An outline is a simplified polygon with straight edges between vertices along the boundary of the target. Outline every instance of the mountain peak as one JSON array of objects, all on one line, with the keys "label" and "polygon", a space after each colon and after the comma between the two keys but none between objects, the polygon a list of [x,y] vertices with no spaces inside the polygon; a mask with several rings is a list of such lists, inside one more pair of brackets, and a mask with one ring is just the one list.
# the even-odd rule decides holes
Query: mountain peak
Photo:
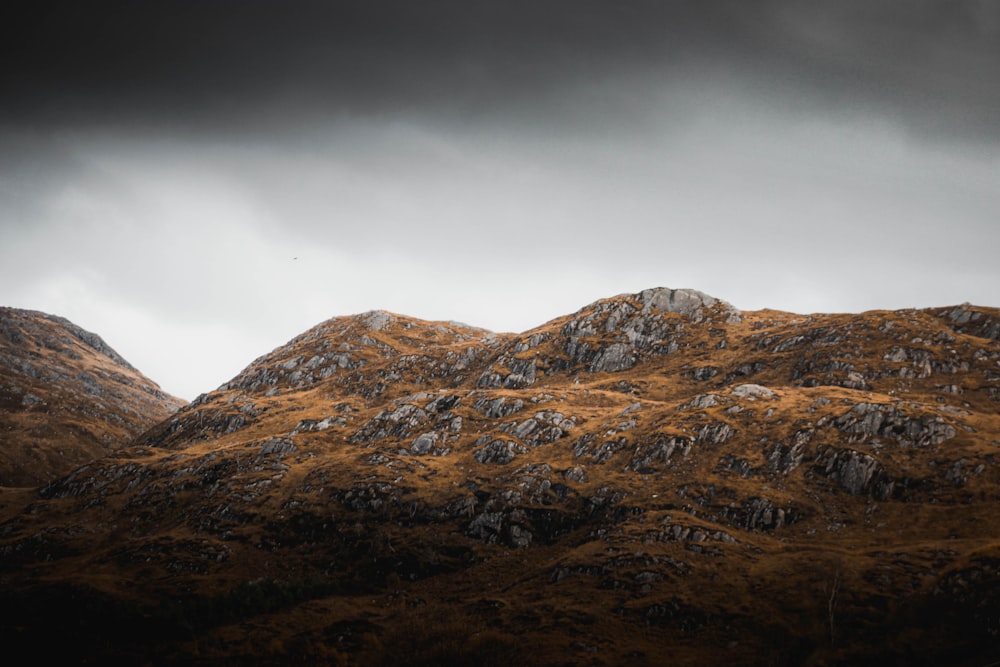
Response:
[{"label": "mountain peak", "polygon": [[373,331],[380,331],[384,330],[391,324],[397,321],[397,315],[380,309],[368,311],[357,315],[353,318],[362,323],[369,329]]},{"label": "mountain peak", "polygon": [[692,289],[674,289],[662,287],[657,287],[644,290],[636,295],[642,302],[644,311],[657,310],[687,315],[696,320],[700,320],[705,309],[713,309],[717,308],[728,314],[727,320],[734,324],[741,321],[742,316],[741,312],[729,303],[700,291]]}]

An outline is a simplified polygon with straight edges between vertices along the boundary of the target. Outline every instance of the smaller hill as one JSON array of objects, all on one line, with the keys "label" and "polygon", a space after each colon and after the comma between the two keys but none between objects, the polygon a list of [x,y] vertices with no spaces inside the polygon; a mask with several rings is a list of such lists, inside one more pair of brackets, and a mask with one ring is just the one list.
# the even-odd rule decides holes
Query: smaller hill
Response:
[{"label": "smaller hill", "polygon": [[108,454],[180,408],[185,402],[164,392],[125,360],[99,337],[62,318],[35,311],[1,307],[0,312],[0,486],[39,486],[88,462]]}]

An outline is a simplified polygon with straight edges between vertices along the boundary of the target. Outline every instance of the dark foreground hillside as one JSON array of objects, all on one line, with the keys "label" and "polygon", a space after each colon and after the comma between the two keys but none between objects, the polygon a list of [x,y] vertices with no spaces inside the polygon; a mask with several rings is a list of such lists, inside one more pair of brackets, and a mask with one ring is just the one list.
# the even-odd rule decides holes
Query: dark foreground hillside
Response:
[{"label": "dark foreground hillside", "polygon": [[520,335],[497,334],[452,323],[427,322],[379,311],[326,321],[254,362],[236,378],[160,422],[126,447],[41,487],[0,494],[0,573],[4,645],[31,648],[32,656],[131,664],[544,664],[548,665],[801,664],[987,664],[1000,658],[1000,311],[972,306],[809,316],[772,311],[745,312],[695,291],[658,289],[603,300]]}]

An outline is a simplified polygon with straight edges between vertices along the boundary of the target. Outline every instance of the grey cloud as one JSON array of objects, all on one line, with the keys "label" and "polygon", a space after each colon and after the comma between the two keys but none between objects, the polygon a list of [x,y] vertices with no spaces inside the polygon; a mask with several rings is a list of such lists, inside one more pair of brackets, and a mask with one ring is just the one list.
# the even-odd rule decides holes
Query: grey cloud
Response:
[{"label": "grey cloud", "polygon": [[44,14],[28,3],[25,23],[9,25],[3,41],[6,91],[5,117],[55,123],[85,122],[191,131],[260,132],[363,115],[450,114],[457,122],[520,116],[555,124],[571,103],[595,103],[590,91],[627,79],[637,84],[623,100],[598,102],[593,114],[624,113],[650,102],[641,89],[714,76],[781,97],[778,103],[874,110],[897,118],[915,133],[949,137],[986,135],[994,143],[1000,135],[995,109],[1000,105],[1000,46],[996,0],[803,2],[787,0],[684,2],[515,1],[411,2],[384,0],[279,3],[176,0],[168,3],[56,3]]}]

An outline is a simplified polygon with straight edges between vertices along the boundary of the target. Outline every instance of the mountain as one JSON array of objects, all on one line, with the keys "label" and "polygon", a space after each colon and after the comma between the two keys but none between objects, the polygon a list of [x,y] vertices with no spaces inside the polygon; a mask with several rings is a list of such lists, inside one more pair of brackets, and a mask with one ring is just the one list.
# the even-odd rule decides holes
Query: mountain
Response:
[{"label": "mountain", "polygon": [[[543,664],[547,665],[774,664],[986,664],[1000,657],[1000,310],[969,305],[853,314],[747,313],[701,292],[660,288],[604,299],[521,334],[499,334],[450,322],[429,322],[381,311],[327,320],[252,363],[238,376],[153,426],[126,447],[33,491],[0,496],[0,578],[4,583],[3,641],[49,657],[171,664]],[[63,641],[45,642],[57,626]]]},{"label": "mountain", "polygon": [[34,311],[0,307],[0,486],[37,486],[69,472],[83,464],[110,453],[184,405],[184,401],[168,395],[129,364],[99,337],[62,318]]}]

